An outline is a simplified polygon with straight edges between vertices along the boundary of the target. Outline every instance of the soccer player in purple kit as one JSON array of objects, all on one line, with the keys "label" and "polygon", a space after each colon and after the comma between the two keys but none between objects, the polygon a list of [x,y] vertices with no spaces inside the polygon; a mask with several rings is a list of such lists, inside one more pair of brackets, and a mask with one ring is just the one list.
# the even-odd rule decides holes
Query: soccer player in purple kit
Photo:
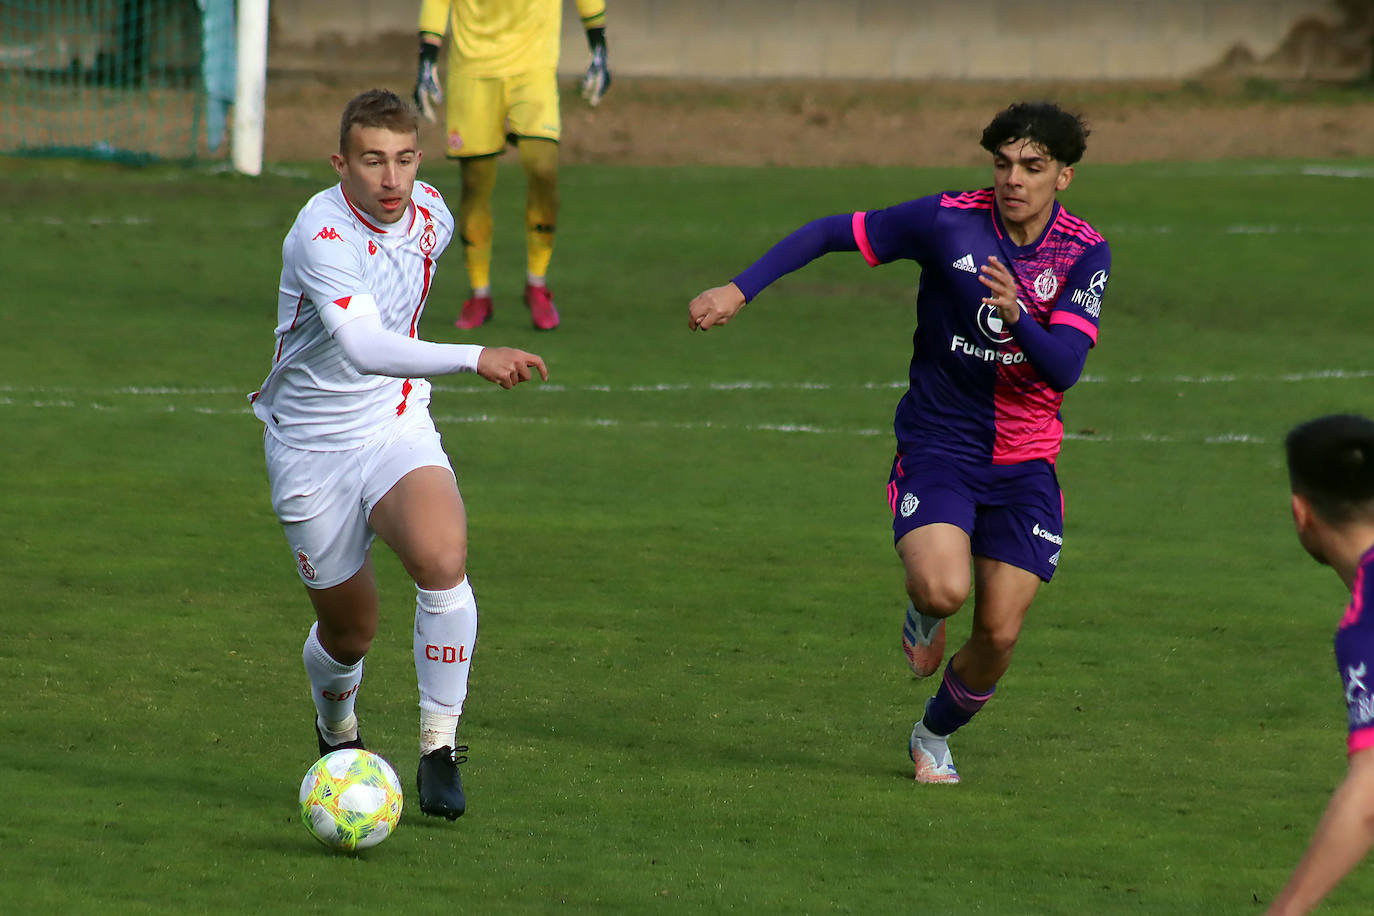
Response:
[{"label": "soccer player in purple kit", "polygon": [[1342,784],[1335,790],[1307,850],[1286,886],[1267,911],[1272,916],[1307,913],[1316,906],[1374,846],[1374,703],[1374,422],[1364,416],[1329,415],[1300,424],[1289,433],[1285,443],[1290,480],[1292,514],[1299,542],[1317,562],[1331,566],[1352,594],[1335,635],[1335,655],[1348,710],[1348,772]]},{"label": "soccer player in purple kit", "polygon": [[1042,581],[1049,582],[1060,560],[1063,504],[1054,466],[1064,430],[1058,413],[1064,392],[1078,379],[1097,336],[1101,304],[1110,270],[1109,246],[1097,232],[1057,203],[1085,149],[1088,130],[1081,118],[1047,102],[1022,102],[995,115],[980,142],[992,154],[993,187],[930,195],[883,209],[824,217],[794,231],[727,285],[706,290],[689,303],[689,327],[702,330],[726,323],[774,280],[831,251],[859,251],[870,266],[908,258],[921,266],[909,388],[895,411],[897,450],[888,486],[896,550],[904,566],[909,604],[903,630],[903,646],[913,673],[924,678],[938,670],[944,654],[944,622],[974,594],[972,635],[947,663],[941,684],[913,729],[908,747],[919,783],[958,783],[946,739],[984,707],[1008,667],[1025,615]]}]

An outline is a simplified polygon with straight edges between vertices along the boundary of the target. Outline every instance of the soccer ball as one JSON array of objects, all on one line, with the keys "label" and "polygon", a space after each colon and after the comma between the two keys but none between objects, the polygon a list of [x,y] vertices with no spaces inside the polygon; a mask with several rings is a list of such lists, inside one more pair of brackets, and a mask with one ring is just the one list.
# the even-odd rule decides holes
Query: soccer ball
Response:
[{"label": "soccer ball", "polygon": [[392,767],[380,755],[361,749],[341,749],[325,755],[310,768],[302,782],[299,794],[302,820],[309,832],[324,845],[337,850],[352,851],[375,847],[394,831],[401,817],[403,801],[401,785]]}]

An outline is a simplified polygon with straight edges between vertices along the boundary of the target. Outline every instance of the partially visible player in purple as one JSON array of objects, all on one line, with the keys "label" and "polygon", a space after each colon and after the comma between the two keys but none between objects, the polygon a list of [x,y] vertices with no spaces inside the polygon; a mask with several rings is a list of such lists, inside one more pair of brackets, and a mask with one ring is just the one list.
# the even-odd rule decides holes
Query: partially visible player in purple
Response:
[{"label": "partially visible player in purple", "polygon": [[1330,415],[1294,427],[1286,438],[1292,513],[1299,541],[1314,559],[1333,568],[1352,594],[1335,635],[1335,654],[1348,711],[1348,772],[1342,784],[1335,790],[1307,850],[1286,886],[1268,909],[1269,916],[1288,916],[1310,912],[1374,846],[1374,703],[1374,421],[1357,415]]},{"label": "partially visible player in purple", "polygon": [[981,137],[993,160],[992,188],[929,195],[884,209],[825,217],[799,228],[725,286],[704,291],[690,303],[690,328],[705,330],[727,322],[774,280],[831,251],[859,251],[870,266],[909,258],[921,266],[909,388],[895,411],[897,450],[888,486],[896,549],[904,565],[909,605],[903,630],[903,646],[914,673],[924,678],[938,670],[944,654],[944,620],[958,611],[974,590],[972,636],[947,663],[940,686],[912,731],[909,748],[920,783],[958,783],[946,739],[984,707],[1008,667],[1023,621],[1041,582],[1053,577],[1062,544],[1062,499],[1054,468],[1064,429],[1058,413],[1064,392],[1078,380],[1097,335],[1100,310],[1110,268],[1110,250],[1100,235],[1057,203],[1086,147],[1087,128],[1079,117],[1048,103],[1018,103],[997,114]]}]

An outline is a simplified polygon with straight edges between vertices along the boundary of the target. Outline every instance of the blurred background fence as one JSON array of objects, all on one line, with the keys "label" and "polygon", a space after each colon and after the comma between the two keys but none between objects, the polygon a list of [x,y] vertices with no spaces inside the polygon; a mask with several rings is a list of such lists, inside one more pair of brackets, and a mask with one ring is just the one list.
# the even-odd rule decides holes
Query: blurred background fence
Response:
[{"label": "blurred background fence", "polygon": [[[1344,79],[1367,69],[1374,2],[1367,0],[823,0],[608,0],[608,29],[615,67],[625,75],[704,79],[769,78],[918,79],[1186,79],[1216,66],[1247,66],[1271,76]],[[273,40],[276,47],[314,65],[346,65],[353,56],[336,53],[344,46],[366,55],[369,44],[392,35],[414,36],[419,0],[273,0]],[[569,74],[584,60],[586,47],[573,2],[565,0],[563,66]]]},{"label": "blurred background fence", "polygon": [[[849,0],[609,0],[609,40],[616,77],[727,81],[785,79],[860,80],[1044,81],[1183,80],[1220,72],[1276,79],[1347,81],[1370,77],[1374,0]],[[0,0],[0,153],[78,154],[127,159],[189,158],[222,152],[234,94],[234,0]],[[394,71],[412,67],[419,0],[271,0],[269,16],[268,86],[274,74]],[[584,67],[587,51],[573,0],[565,0],[562,70],[568,77]]]}]

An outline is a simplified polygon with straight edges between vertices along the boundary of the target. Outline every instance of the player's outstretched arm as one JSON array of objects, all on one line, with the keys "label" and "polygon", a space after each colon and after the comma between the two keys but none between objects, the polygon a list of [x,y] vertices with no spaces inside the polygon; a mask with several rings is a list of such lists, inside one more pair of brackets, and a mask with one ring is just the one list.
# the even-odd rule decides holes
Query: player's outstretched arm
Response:
[{"label": "player's outstretched arm", "polygon": [[477,372],[481,377],[506,389],[512,388],[518,383],[530,380],[533,376],[532,369],[537,369],[541,379],[547,381],[548,372],[542,357],[516,348],[502,347],[487,347],[482,350],[477,362]]},{"label": "player's outstretched arm", "polygon": [[834,251],[854,251],[859,249],[852,228],[852,213],[826,217],[807,223],[776,244],[762,257],[724,286],[709,289],[695,297],[689,305],[689,327],[693,330],[706,330],[715,325],[723,325],[736,315],[742,307],[778,278],[800,268],[821,255]]},{"label": "player's outstretched arm", "polygon": [[377,314],[364,312],[335,329],[332,336],[353,366],[360,374],[381,375],[396,378],[424,377],[476,371],[482,346],[469,344],[442,344],[412,338],[384,329]]},{"label": "player's outstretched arm", "polygon": [[734,282],[706,290],[695,297],[689,305],[689,329],[694,330],[706,330],[713,326],[725,324],[738,313],[746,303],[745,295]]},{"label": "player's outstretched arm", "polygon": [[1347,777],[1334,793],[1306,852],[1286,886],[1267,911],[1267,916],[1291,916],[1310,912],[1366,854],[1374,843],[1374,748],[1366,748],[1351,756]]}]

